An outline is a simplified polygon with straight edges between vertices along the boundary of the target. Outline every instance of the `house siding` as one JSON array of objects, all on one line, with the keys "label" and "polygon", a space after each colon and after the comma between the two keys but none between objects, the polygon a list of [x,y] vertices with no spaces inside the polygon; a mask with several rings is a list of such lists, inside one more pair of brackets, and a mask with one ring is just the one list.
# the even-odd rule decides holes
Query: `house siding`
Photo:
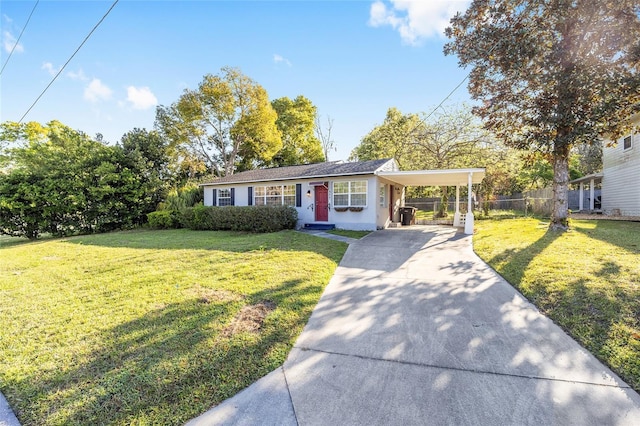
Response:
[{"label": "house siding", "polygon": [[[619,214],[625,216],[640,216],[640,133],[632,134],[632,145],[630,149],[625,150],[623,144],[624,137],[617,140],[615,145],[607,146],[612,141],[606,141],[603,150],[602,208],[605,214]],[[636,125],[640,125],[640,116],[637,116],[634,121]]]},{"label": "house siding", "polygon": [[[334,224],[338,229],[361,230],[375,230],[380,227],[387,227],[389,222],[388,213],[388,207],[382,209],[379,205],[379,183],[382,179],[372,175],[357,175],[332,178],[323,178],[288,180],[250,183],[232,183],[224,185],[204,186],[204,206],[213,206],[214,189],[234,189],[235,206],[248,206],[250,188],[255,193],[255,186],[288,185],[300,185],[301,200],[300,207],[295,207],[298,213],[297,227],[302,228],[305,224],[318,223]],[[367,205],[362,211],[358,212],[347,211],[338,213],[333,207],[333,182],[358,181],[367,181]],[[319,181],[328,182],[329,209],[327,222],[315,222],[314,202],[314,186],[310,184]],[[399,195],[395,201],[400,205]],[[310,196],[306,195],[310,190]]]}]

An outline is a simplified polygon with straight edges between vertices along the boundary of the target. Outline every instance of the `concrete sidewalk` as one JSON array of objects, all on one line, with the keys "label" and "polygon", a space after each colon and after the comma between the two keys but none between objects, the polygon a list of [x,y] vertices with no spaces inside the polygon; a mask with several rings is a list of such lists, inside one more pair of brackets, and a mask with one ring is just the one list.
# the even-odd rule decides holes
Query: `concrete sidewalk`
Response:
[{"label": "concrete sidewalk", "polygon": [[19,422],[8,403],[3,395],[0,392],[0,426],[20,426]]},{"label": "concrete sidewalk", "polygon": [[432,226],[413,226],[375,232],[350,246],[283,367],[189,423],[193,425],[227,424],[232,425],[378,425],[435,424],[501,425],[512,424],[603,425],[640,425],[640,396],[536,309],[472,252],[470,237],[456,233],[455,229]]}]

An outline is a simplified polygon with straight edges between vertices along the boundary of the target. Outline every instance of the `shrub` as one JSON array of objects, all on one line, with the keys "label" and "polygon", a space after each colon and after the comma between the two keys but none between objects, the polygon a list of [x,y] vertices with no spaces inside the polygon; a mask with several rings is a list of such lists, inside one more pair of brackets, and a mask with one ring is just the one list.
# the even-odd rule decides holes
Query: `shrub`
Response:
[{"label": "shrub", "polygon": [[161,210],[149,213],[148,212],[147,217],[148,223],[151,228],[160,229],[167,229],[180,228],[181,226],[180,214],[178,212],[171,210]]},{"label": "shrub", "polygon": [[275,232],[285,229],[294,229],[297,221],[297,212],[294,207],[278,206],[256,206],[240,207],[236,206],[218,207],[206,207],[201,205],[191,208],[183,209],[180,220],[185,227],[196,230],[225,230],[251,232],[258,233]]}]

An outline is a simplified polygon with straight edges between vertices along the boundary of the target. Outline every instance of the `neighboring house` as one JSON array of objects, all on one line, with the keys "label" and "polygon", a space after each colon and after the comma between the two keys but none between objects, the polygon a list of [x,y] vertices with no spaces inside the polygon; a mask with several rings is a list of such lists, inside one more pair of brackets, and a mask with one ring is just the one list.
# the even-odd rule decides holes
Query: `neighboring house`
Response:
[{"label": "neighboring house", "polygon": [[[354,230],[370,230],[383,229],[401,221],[400,209],[404,204],[405,185],[445,185],[458,186],[480,182],[484,176],[484,169],[472,169],[401,172],[394,158],[360,162],[342,162],[338,161],[294,166],[252,170],[223,177],[204,185],[204,206],[290,205],[298,211],[298,228],[311,225]],[[473,214],[466,219],[472,233]]]},{"label": "neighboring house", "polygon": [[[605,141],[603,149],[602,196],[602,207],[603,213],[609,215],[640,216],[640,133],[630,133],[615,141]],[[637,114],[631,119],[636,126],[640,126],[640,114]]]}]

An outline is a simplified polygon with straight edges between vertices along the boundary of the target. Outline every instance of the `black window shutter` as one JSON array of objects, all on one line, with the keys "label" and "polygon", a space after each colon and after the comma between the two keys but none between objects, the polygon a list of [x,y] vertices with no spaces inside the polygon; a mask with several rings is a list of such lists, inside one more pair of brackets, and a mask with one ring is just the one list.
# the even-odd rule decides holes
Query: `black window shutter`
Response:
[{"label": "black window shutter", "polygon": [[213,189],[213,197],[212,206],[216,206],[217,204],[217,190],[215,189]]},{"label": "black window shutter", "polygon": [[252,206],[253,204],[253,187],[249,186],[251,187],[248,187],[248,206]]},{"label": "black window shutter", "polygon": [[235,188],[231,188],[230,191],[231,202],[231,206],[235,206]]},{"label": "black window shutter", "polygon": [[296,207],[301,207],[302,205],[302,185],[300,184],[296,184]]}]

